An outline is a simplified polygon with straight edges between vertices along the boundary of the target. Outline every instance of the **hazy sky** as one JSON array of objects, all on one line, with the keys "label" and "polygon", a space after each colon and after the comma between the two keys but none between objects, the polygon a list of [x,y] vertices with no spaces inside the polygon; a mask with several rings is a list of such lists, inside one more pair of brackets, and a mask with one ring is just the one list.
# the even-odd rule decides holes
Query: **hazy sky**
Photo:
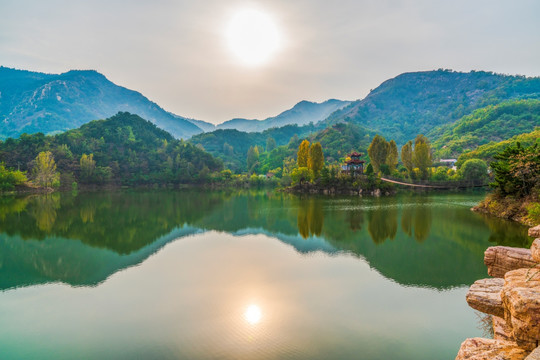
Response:
[{"label": "hazy sky", "polygon": [[[360,99],[385,80],[404,72],[445,68],[463,71],[483,70],[532,76],[540,76],[540,0],[427,0],[423,1],[373,0],[278,0],[244,1],[228,0],[126,1],[104,0],[0,0],[0,65],[58,74],[73,69],[96,69],[115,83],[140,92],[166,109],[180,115],[217,123],[234,117],[263,118],[277,114],[301,100],[322,101],[329,98]],[[233,55],[225,39],[225,33],[231,18],[241,9],[255,9],[273,19],[280,34],[279,49],[266,64],[256,67],[247,67]]]}]

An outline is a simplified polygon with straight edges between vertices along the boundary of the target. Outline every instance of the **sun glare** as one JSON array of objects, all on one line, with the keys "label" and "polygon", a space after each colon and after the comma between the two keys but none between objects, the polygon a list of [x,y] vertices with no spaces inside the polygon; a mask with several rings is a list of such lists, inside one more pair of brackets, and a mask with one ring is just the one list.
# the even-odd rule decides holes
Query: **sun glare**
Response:
[{"label": "sun glare", "polygon": [[278,29],[272,18],[266,13],[256,10],[240,10],[233,16],[229,23],[226,33],[226,38],[230,49],[242,64],[249,66],[258,66],[268,62],[279,48],[280,42],[280,38]]},{"label": "sun glare", "polygon": [[260,307],[256,305],[252,304],[252,305],[248,306],[244,314],[244,316],[247,322],[252,325],[259,323],[262,317],[262,313]]}]

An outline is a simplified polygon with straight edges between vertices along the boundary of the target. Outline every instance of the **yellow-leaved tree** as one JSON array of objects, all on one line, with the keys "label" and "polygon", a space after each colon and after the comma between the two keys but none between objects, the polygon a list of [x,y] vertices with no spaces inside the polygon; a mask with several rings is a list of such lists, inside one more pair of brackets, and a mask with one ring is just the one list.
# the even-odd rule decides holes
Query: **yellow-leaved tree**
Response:
[{"label": "yellow-leaved tree", "polygon": [[297,164],[299,168],[302,167],[308,167],[308,160],[309,154],[310,142],[307,140],[303,140],[299,147],[297,154]]},{"label": "yellow-leaved tree", "polygon": [[59,185],[59,174],[56,170],[56,166],[53,155],[50,151],[43,151],[45,152],[40,152],[34,161],[34,165],[32,169],[33,178],[35,183],[42,187],[50,187]]}]

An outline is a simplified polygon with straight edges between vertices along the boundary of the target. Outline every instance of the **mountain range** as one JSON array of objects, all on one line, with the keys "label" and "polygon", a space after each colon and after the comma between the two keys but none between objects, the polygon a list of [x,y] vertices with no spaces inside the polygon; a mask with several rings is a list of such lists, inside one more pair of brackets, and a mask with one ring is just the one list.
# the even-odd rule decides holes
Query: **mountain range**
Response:
[{"label": "mountain range", "polygon": [[261,120],[235,119],[227,121],[217,126],[201,120],[191,119],[168,112],[138,92],[116,85],[101,74],[92,70],[74,70],[59,74],[50,74],[0,67],[0,139],[39,132],[53,134],[76,128],[92,120],[108,118],[119,112],[129,112],[138,115],[179,138],[187,139],[196,134],[221,129],[235,129],[249,132],[284,126],[290,124],[298,124],[302,125],[323,120],[334,111],[342,108],[351,102],[331,99],[320,104],[303,100],[292,108],[276,116]]}]

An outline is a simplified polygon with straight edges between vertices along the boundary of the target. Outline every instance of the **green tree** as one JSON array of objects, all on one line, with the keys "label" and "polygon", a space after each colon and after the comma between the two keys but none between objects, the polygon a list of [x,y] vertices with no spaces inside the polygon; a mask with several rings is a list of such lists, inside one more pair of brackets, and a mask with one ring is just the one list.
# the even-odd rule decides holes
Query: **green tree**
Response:
[{"label": "green tree", "polygon": [[[84,154],[81,157],[80,162],[81,176],[83,180],[88,181],[92,180],[93,177],[95,172],[96,164],[95,160],[93,160],[93,154],[88,155]],[[172,163],[172,158],[171,161]]]},{"label": "green tree", "polygon": [[275,139],[272,137],[268,137],[266,141],[266,152],[270,152],[277,147],[277,145]]},{"label": "green tree", "polygon": [[410,176],[411,173],[414,167],[413,158],[413,148],[412,143],[413,142],[409,141],[401,148],[401,159],[403,164],[407,170]]},{"label": "green tree", "polygon": [[388,152],[386,160],[386,164],[388,165],[390,173],[391,172],[395,170],[398,163],[399,157],[396,141],[392,140],[389,143],[388,148]]},{"label": "green tree", "polygon": [[429,141],[424,135],[418,135],[415,140],[415,143],[413,153],[413,162],[415,166],[419,169],[422,179],[426,179],[429,177],[429,173],[428,169],[432,166],[431,147]]},{"label": "green tree", "polygon": [[321,170],[324,166],[324,156],[321,144],[319,142],[312,144],[309,150],[308,165],[308,169],[313,172],[314,179],[318,178]]},{"label": "green tree", "polygon": [[5,168],[4,164],[0,164],[0,191],[11,190],[16,186],[24,184],[27,180],[25,173],[17,170],[10,170]]},{"label": "green tree", "polygon": [[59,180],[59,175],[56,169],[56,165],[52,154],[49,150],[45,152],[40,152],[34,161],[34,165],[32,169],[32,172],[34,180],[39,186],[45,187],[49,187],[57,184]]},{"label": "green tree", "polygon": [[292,180],[293,185],[305,183],[304,182],[310,179],[310,172],[308,168],[306,167],[299,167],[294,169],[293,169],[290,175]]},{"label": "green tree", "polygon": [[258,147],[251,146],[248,151],[247,156],[247,163],[248,171],[251,171],[255,164],[258,162],[259,158],[259,152]]},{"label": "green tree", "polygon": [[522,147],[519,141],[516,144],[509,146],[499,153],[494,156],[497,161],[490,163],[495,175],[495,181],[492,185],[501,196],[511,195],[522,197],[532,194],[534,189],[540,189],[540,151],[538,143],[528,147]]},{"label": "green tree", "polygon": [[459,171],[461,179],[462,178],[465,180],[484,180],[487,176],[487,171],[488,167],[485,161],[478,159],[470,159],[465,161]]},{"label": "green tree", "polygon": [[385,138],[379,135],[375,135],[368,149],[368,154],[370,158],[371,163],[375,172],[378,173],[382,164],[385,164],[388,155],[389,145]]},{"label": "green tree", "polygon": [[304,167],[308,168],[308,160],[309,154],[310,142],[306,140],[303,140],[300,145],[298,149],[297,156],[297,165],[299,168]]}]

